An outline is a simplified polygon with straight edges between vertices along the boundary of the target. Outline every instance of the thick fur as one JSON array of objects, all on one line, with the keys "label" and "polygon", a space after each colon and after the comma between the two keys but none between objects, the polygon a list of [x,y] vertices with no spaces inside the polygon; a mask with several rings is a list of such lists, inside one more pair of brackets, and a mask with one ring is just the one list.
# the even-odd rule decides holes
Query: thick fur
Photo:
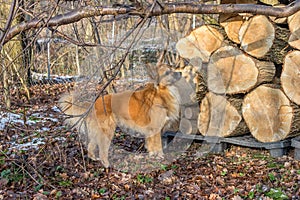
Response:
[{"label": "thick fur", "polygon": [[116,127],[125,128],[141,134],[146,138],[146,147],[150,154],[163,155],[161,139],[161,133],[164,127],[179,119],[180,100],[179,93],[173,84],[181,78],[181,74],[170,69],[168,65],[160,65],[157,71],[157,85],[152,83],[147,84],[144,89],[136,91],[126,91],[121,93],[105,95],[98,98],[94,104],[74,101],[75,97],[74,94],[66,94],[59,100],[61,109],[68,115],[74,115],[78,117],[69,118],[66,122],[71,125],[77,124],[80,115],[86,112],[89,107],[92,107],[84,119],[84,126],[76,126],[82,134],[87,129],[89,141],[87,148],[89,157],[94,160],[101,160],[105,167],[109,167],[108,152]]}]

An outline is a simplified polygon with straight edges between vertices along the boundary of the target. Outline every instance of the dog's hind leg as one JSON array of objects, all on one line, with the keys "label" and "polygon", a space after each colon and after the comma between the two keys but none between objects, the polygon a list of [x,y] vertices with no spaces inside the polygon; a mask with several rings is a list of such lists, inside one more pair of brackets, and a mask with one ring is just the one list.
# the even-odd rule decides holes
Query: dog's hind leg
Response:
[{"label": "dog's hind leg", "polygon": [[163,156],[162,143],[161,137],[161,133],[159,131],[159,133],[151,135],[151,136],[146,137],[145,142],[146,140],[146,147],[149,152],[150,157],[151,156],[153,155],[161,157]]}]

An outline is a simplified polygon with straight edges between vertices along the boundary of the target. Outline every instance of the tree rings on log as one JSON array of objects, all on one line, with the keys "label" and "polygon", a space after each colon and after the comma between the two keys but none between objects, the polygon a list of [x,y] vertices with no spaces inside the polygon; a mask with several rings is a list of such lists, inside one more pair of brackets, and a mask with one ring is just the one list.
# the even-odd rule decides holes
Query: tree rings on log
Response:
[{"label": "tree rings on log", "polygon": [[197,58],[197,57],[201,58],[203,62],[208,62],[210,55],[217,49],[222,45],[224,39],[222,34],[215,28],[211,26],[207,25],[203,25],[203,26],[193,30],[189,35],[179,40],[176,45],[176,49],[177,49],[181,57],[188,58],[188,59]]},{"label": "tree rings on log", "polygon": [[224,29],[229,39],[236,43],[236,44],[240,44],[239,36],[239,32],[242,25],[244,21],[242,16],[238,15],[236,15],[220,23],[221,26],[225,28]]},{"label": "tree rings on log", "polygon": [[282,87],[285,93],[289,98],[292,101],[299,105],[300,105],[300,51],[292,51],[286,55],[281,76],[281,81]]},{"label": "tree rings on log", "polygon": [[261,2],[268,5],[272,5],[272,6],[276,5],[280,3],[279,0],[258,0]]},{"label": "tree rings on log", "polygon": [[240,29],[239,35],[239,39],[241,43],[241,47],[244,51],[253,56],[257,58],[260,58],[266,55],[270,49],[272,47],[275,36],[275,29],[274,27],[267,17],[263,15],[257,15],[247,20],[249,21],[245,21]]},{"label": "tree rings on log", "polygon": [[251,89],[260,84],[264,82],[271,82],[275,75],[275,67],[273,63],[267,62],[259,61],[247,55],[237,48],[232,46],[225,46],[220,48],[215,52],[213,54],[208,65],[208,79],[207,81],[208,89],[213,92],[219,94],[234,94],[247,92]]},{"label": "tree rings on log", "polygon": [[288,24],[290,32],[294,32],[299,31],[300,17],[300,11],[299,11],[294,14],[288,17]]},{"label": "tree rings on log", "polygon": [[[240,103],[238,103],[235,105],[231,104],[235,101],[229,102],[225,97],[221,95],[217,95],[213,93],[209,92],[202,101],[200,107],[200,113],[198,119],[198,128],[201,134],[205,136],[213,136],[224,137],[240,135],[247,133],[246,130],[248,130],[245,124],[241,123],[242,119],[241,115],[236,107],[240,107],[239,110],[241,110],[242,99],[239,100]],[[242,129],[237,126],[244,126]]]},{"label": "tree rings on log", "polygon": [[186,134],[197,134],[198,130],[197,125],[197,120],[182,118],[181,117],[179,128],[180,132]]},{"label": "tree rings on log", "polygon": [[199,110],[199,106],[200,105],[196,104],[193,106],[189,106],[184,108],[183,113],[184,117],[187,119],[197,119],[199,114],[200,108]]},{"label": "tree rings on log", "polygon": [[299,133],[300,124],[299,117],[299,105],[297,109],[292,106],[290,101],[280,89],[275,88],[265,85],[261,85],[254,90],[250,93],[245,96],[243,104],[242,109],[244,119],[249,128],[251,133],[258,141],[263,142],[276,142],[291,136],[295,133]]}]

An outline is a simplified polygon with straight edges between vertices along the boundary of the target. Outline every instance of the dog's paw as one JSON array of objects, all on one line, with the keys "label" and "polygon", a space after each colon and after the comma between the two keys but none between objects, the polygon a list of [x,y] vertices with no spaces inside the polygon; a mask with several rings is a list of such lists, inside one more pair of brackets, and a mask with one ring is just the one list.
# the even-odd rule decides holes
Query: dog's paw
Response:
[{"label": "dog's paw", "polygon": [[107,169],[110,167],[110,164],[108,160],[104,161],[105,160],[101,160],[102,165]]},{"label": "dog's paw", "polygon": [[164,157],[164,153],[161,151],[157,151],[159,152],[149,152],[149,156],[157,159],[163,159]]},{"label": "dog's paw", "polygon": [[93,154],[89,152],[88,153],[88,158],[93,159],[91,160],[97,161],[97,157]]},{"label": "dog's paw", "polygon": [[88,157],[94,161],[101,161],[102,165],[106,168],[109,168],[110,164],[108,160],[106,159],[102,159],[97,157],[93,154],[88,154]]}]

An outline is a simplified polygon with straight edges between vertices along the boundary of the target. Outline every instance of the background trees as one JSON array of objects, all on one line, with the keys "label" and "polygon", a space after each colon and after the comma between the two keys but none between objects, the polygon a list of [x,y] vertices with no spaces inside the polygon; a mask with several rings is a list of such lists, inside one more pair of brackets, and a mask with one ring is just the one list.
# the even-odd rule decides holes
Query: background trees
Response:
[{"label": "background trees", "polygon": [[160,51],[168,49],[167,59],[173,63],[178,63],[179,59],[175,50],[175,43],[197,26],[206,23],[218,23],[218,13],[251,13],[271,15],[279,17],[291,15],[297,11],[299,7],[298,1],[284,7],[274,7],[266,5],[248,4],[222,4],[212,1],[207,2],[197,1],[152,1],[148,0],[119,2],[115,1],[58,1],[54,0],[48,1],[41,0],[37,1],[11,0],[7,1],[1,0],[0,5],[1,10],[0,19],[1,78],[3,85],[0,92],[4,94],[7,108],[10,106],[9,95],[10,89],[14,87],[21,88],[24,95],[29,99],[30,95],[27,86],[38,79],[49,79],[53,75],[87,75],[98,80],[110,81],[120,70],[123,76],[133,73],[129,69],[137,68],[134,71],[139,71],[140,62],[150,61],[154,62]]}]

